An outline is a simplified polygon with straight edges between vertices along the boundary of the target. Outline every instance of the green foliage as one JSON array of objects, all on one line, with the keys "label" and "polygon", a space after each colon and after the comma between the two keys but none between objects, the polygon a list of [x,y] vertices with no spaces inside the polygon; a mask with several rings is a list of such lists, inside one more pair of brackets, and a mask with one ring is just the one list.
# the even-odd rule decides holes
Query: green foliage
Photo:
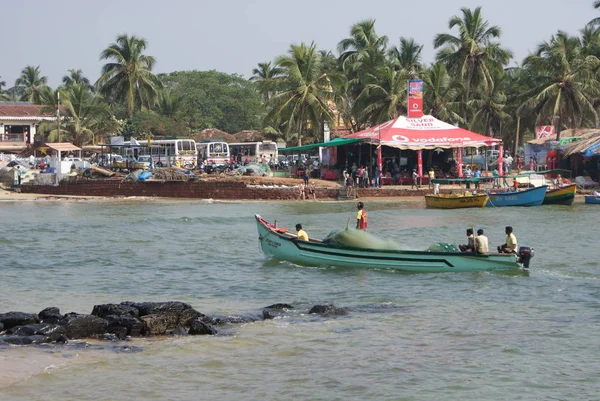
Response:
[{"label": "green foliage", "polygon": [[261,125],[261,118],[265,113],[265,109],[261,101],[261,96],[256,89],[255,84],[236,74],[227,74],[211,70],[213,71],[183,71],[160,75],[163,85],[171,90],[171,95],[180,99],[177,112],[175,117],[185,125],[189,133],[195,132],[207,128],[216,128],[230,133],[234,133],[247,129],[258,129]]},{"label": "green foliage", "polygon": [[166,136],[185,137],[189,135],[184,123],[178,121],[172,117],[168,116],[160,115],[150,111],[142,111],[135,113],[129,124],[131,125],[126,125],[127,131],[122,133],[126,136],[142,137],[144,138],[150,135],[154,137]]}]

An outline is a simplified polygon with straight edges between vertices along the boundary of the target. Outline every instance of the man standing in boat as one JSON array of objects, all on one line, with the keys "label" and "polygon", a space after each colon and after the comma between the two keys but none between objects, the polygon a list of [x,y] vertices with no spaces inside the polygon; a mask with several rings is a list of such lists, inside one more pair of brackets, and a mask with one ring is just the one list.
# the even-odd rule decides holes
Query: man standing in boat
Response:
[{"label": "man standing in boat", "polygon": [[357,207],[358,211],[357,216],[357,220],[356,229],[362,230],[365,231],[367,230],[367,220],[368,220],[367,216],[367,212],[368,211],[364,210],[364,206],[363,202],[358,202]]},{"label": "man standing in boat", "polygon": [[478,229],[477,231],[477,235],[475,238],[475,246],[477,254],[488,254],[489,252],[488,238],[484,235],[484,230],[482,229]]},{"label": "man standing in boat", "polygon": [[505,232],[507,235],[506,243],[501,245],[497,247],[498,253],[517,253],[518,249],[518,245],[517,240],[513,232],[513,228],[510,226],[505,226]]}]

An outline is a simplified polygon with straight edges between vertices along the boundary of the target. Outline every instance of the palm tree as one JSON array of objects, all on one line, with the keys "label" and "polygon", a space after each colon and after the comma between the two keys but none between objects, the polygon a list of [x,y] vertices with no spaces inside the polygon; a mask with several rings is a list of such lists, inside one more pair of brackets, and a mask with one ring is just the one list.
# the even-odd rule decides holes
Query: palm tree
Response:
[{"label": "palm tree", "polygon": [[100,60],[113,60],[103,66],[101,75],[96,84],[98,85],[102,94],[108,97],[114,97],[117,101],[126,101],[129,118],[131,118],[136,108],[152,108],[158,91],[161,86],[160,80],[151,72],[156,58],[142,54],[148,44],[145,39],[134,36],[121,35],[117,37],[116,43],[112,44],[100,54]]},{"label": "palm tree", "polygon": [[280,82],[280,91],[270,99],[269,104],[270,109],[266,117],[266,121],[276,121],[278,124],[264,124],[277,127],[284,124],[288,139],[296,133],[300,146],[303,138],[309,127],[314,133],[320,130],[324,122],[332,123],[333,115],[327,101],[333,98],[330,80],[323,70],[321,62],[321,56],[313,43],[309,46],[303,43],[299,45],[292,45],[287,56],[281,56],[276,60],[276,64],[282,71]]},{"label": "palm tree", "polygon": [[[81,83],[79,84],[71,84],[61,92],[61,103],[65,112],[65,118],[62,125],[60,135],[60,140],[68,140],[79,146],[92,142],[95,135],[103,134],[116,131],[116,120],[111,118],[109,107],[100,96],[91,92],[86,84]],[[58,133],[54,122],[50,127],[52,129],[48,137],[49,141],[53,142],[58,140]],[[49,109],[53,108],[49,105]]]},{"label": "palm tree", "polygon": [[489,26],[488,22],[483,19],[480,6],[473,11],[462,7],[462,18],[454,15],[449,22],[449,30],[457,26],[459,33],[457,37],[450,34],[437,34],[434,40],[435,49],[442,47],[437,56],[439,60],[445,63],[450,73],[455,74],[463,80],[465,88],[464,97],[465,105],[471,98],[471,93],[474,86],[482,86],[484,90],[489,90],[493,84],[493,74],[492,69],[504,66],[512,56],[511,52],[503,49],[492,40],[501,36],[501,29],[497,26]]},{"label": "palm tree", "polygon": [[501,131],[502,123],[510,119],[510,115],[506,111],[507,97],[503,89],[502,81],[506,79],[504,74],[497,72],[493,78],[494,84],[489,88],[475,94],[474,98],[469,102],[468,106],[473,112],[470,128],[473,131],[482,133],[489,136],[493,137]]},{"label": "palm tree", "polygon": [[536,110],[538,123],[549,123],[555,126],[558,141],[560,137],[560,132],[563,126],[574,128],[581,125],[586,119],[596,127],[598,123],[598,116],[593,104],[594,98],[600,94],[600,85],[594,74],[600,63],[596,56],[584,56],[579,38],[570,36],[564,32],[560,31],[549,40],[538,46],[536,53],[527,57],[524,62],[524,66],[532,76],[533,88],[526,93],[526,99],[522,107],[528,107]]},{"label": "palm tree", "polygon": [[[590,25],[594,25],[592,26],[600,25],[600,17],[598,17],[593,19],[587,24]],[[596,9],[600,9],[600,0],[595,0],[593,4],[593,7]]]},{"label": "palm tree", "polygon": [[421,53],[424,45],[418,45],[412,38],[408,39],[401,37],[400,40],[400,47],[395,46],[387,53],[395,67],[408,73],[410,79],[417,79],[422,77],[423,67],[421,60]]},{"label": "palm tree", "polygon": [[15,85],[12,89],[21,101],[27,101],[36,104],[41,104],[41,94],[47,86],[47,77],[41,75],[39,66],[35,67],[31,66],[26,66],[22,71],[20,77],[15,81]]},{"label": "palm tree", "polygon": [[390,66],[386,66],[379,78],[379,82],[365,85],[364,89],[358,97],[353,111],[361,120],[366,121],[371,125],[375,125],[397,117],[402,113],[406,112],[407,90],[407,83],[410,76],[409,73],[402,70],[397,70]]},{"label": "palm tree", "polygon": [[157,100],[156,105],[156,112],[160,115],[174,117],[180,109],[182,104],[183,98],[174,94],[170,88],[164,88],[159,91]]},{"label": "palm tree", "polygon": [[6,95],[4,90],[3,87],[6,86],[6,82],[5,81],[0,79],[0,100],[2,100],[4,101],[9,99],[10,98]]},{"label": "palm tree", "polygon": [[281,68],[276,66],[272,68],[271,62],[265,63],[259,63],[257,68],[253,68],[253,75],[249,80],[257,83],[258,91],[264,96],[265,102],[268,102],[271,97],[273,92],[276,90],[277,78],[279,78],[282,72]]},{"label": "palm tree", "polygon": [[69,86],[75,84],[81,84],[85,85],[92,91],[94,90],[94,86],[90,82],[88,78],[84,76],[81,69],[74,70],[76,69],[68,69],[68,75],[63,76],[62,81],[64,86]]},{"label": "palm tree", "polygon": [[459,80],[449,75],[447,70],[443,63],[437,62],[425,71],[424,84],[427,88],[424,94],[424,109],[425,113],[441,120],[453,123],[465,123],[459,113],[461,104],[459,100],[463,91],[463,87]]}]

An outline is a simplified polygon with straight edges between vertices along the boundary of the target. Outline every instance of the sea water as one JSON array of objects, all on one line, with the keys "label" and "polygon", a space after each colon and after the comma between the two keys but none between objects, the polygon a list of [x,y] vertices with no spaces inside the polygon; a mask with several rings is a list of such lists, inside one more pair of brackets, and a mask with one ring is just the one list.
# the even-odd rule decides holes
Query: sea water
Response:
[{"label": "sea water", "polygon": [[[504,225],[513,225],[519,244],[535,247],[536,253],[528,272],[410,274],[374,269],[311,268],[265,260],[259,249],[254,213],[290,229],[300,222],[311,236],[322,238],[333,230],[356,224],[355,202],[233,202],[132,200],[113,201],[0,202],[2,272],[0,284],[0,312],[19,311],[36,313],[52,305],[64,312],[90,313],[95,304],[129,301],[185,301],[203,313],[223,315],[256,315],[267,305],[283,302],[296,307],[280,318],[239,325],[219,335],[136,339],[120,343],[74,341],[66,346],[0,347],[0,400],[188,400],[211,399],[236,400],[517,400],[600,400],[600,279],[597,232],[598,209],[587,205],[451,210],[427,210],[422,203],[397,200],[365,202],[369,215],[369,231],[411,249],[425,249],[436,242],[464,244],[466,227],[484,228],[492,247],[505,242]],[[312,305],[328,303],[348,310],[348,315],[323,317],[307,314]]]}]

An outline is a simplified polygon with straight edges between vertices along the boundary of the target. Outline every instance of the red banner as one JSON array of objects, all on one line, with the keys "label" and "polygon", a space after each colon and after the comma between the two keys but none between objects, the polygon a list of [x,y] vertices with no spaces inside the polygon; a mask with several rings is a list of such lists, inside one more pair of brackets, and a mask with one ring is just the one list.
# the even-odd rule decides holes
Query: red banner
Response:
[{"label": "red banner", "polygon": [[408,82],[408,97],[407,118],[419,118],[423,116],[423,81],[419,80],[412,80]]},{"label": "red banner", "polygon": [[548,126],[536,126],[536,138],[549,138],[554,137],[554,127],[552,126],[546,125]]}]

